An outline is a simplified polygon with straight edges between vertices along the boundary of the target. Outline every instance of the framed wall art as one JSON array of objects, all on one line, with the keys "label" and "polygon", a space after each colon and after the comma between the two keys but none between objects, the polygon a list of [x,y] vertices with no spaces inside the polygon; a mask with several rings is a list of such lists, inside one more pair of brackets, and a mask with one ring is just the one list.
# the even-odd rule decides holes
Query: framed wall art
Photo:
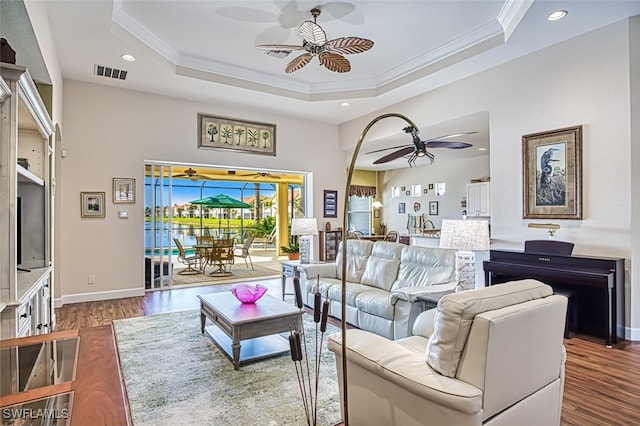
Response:
[{"label": "framed wall art", "polygon": [[399,198],[400,196],[400,189],[398,186],[394,186],[392,187],[391,198]]},{"label": "framed wall art", "polygon": [[436,201],[430,201],[429,204],[429,215],[432,216],[436,216],[439,214],[438,211],[438,202]]},{"label": "framed wall art", "polygon": [[406,206],[404,202],[402,202],[398,204],[398,213],[400,214],[404,214],[405,212]]},{"label": "framed wall art", "polygon": [[582,219],[582,125],[526,135],[522,136],[523,164],[523,218],[558,219]]},{"label": "framed wall art", "polygon": [[131,178],[113,178],[113,203],[135,203],[135,179]]},{"label": "framed wall art", "polygon": [[229,150],[256,154],[276,156],[276,125],[208,115],[198,113],[198,149],[214,149]]},{"label": "framed wall art", "polygon": [[323,216],[327,218],[337,218],[337,190],[324,190],[324,212]]},{"label": "framed wall art", "polygon": [[105,218],[105,192],[81,192],[81,218]]}]

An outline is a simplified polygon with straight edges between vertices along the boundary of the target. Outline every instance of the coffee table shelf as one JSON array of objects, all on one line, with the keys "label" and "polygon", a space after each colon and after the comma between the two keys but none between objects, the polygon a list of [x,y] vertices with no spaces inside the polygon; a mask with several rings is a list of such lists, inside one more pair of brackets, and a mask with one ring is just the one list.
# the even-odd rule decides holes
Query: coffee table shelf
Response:
[{"label": "coffee table shelf", "polygon": [[[203,295],[199,295],[201,302],[201,333],[207,332],[216,344],[232,361],[235,369],[239,369],[240,364],[277,355],[289,351],[288,341],[277,334],[287,332],[296,324],[301,325],[301,311],[296,307],[269,295],[264,296],[254,304],[242,304],[230,293],[223,292]],[[214,324],[206,326],[207,319]]]}]

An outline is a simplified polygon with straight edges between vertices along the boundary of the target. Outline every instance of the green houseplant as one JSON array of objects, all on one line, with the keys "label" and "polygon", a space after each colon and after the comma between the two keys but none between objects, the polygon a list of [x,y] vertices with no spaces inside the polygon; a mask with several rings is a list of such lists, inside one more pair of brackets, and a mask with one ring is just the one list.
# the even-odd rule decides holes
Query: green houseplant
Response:
[{"label": "green houseplant", "polygon": [[299,258],[299,243],[297,242],[292,242],[287,246],[282,246],[280,247],[281,251],[287,254],[289,260],[298,260]]}]

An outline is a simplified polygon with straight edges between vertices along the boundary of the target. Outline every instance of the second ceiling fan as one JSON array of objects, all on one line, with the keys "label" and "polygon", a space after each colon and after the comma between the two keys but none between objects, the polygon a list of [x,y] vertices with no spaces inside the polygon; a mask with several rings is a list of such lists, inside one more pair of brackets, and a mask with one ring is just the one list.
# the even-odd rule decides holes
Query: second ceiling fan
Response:
[{"label": "second ceiling fan", "polygon": [[460,149],[468,148],[472,146],[470,143],[457,141],[448,141],[445,139],[474,134],[478,132],[466,132],[441,136],[421,141],[418,135],[418,131],[415,127],[409,126],[403,129],[405,132],[411,134],[413,140],[411,144],[397,146],[370,151],[365,154],[370,154],[393,149],[398,150],[386,155],[374,161],[373,164],[383,164],[408,155],[409,166],[413,167],[417,158],[426,157],[433,163],[435,156],[426,150],[426,148],[437,148]]}]

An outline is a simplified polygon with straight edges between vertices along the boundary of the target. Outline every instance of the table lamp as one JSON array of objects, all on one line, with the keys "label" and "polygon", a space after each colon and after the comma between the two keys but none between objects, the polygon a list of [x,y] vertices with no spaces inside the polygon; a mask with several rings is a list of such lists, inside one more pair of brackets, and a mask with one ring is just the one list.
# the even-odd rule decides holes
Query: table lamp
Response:
[{"label": "table lamp", "polygon": [[311,253],[310,252],[310,235],[318,235],[318,226],[316,218],[293,218],[291,226],[291,234],[299,237],[300,257],[300,263],[305,264],[310,262]]},{"label": "table lamp", "polygon": [[453,220],[443,219],[442,223],[440,237],[440,248],[452,249],[456,250],[456,257],[455,264],[457,285],[456,291],[475,289],[475,260],[476,256],[474,251],[489,250],[489,230],[488,221],[484,220]]}]

